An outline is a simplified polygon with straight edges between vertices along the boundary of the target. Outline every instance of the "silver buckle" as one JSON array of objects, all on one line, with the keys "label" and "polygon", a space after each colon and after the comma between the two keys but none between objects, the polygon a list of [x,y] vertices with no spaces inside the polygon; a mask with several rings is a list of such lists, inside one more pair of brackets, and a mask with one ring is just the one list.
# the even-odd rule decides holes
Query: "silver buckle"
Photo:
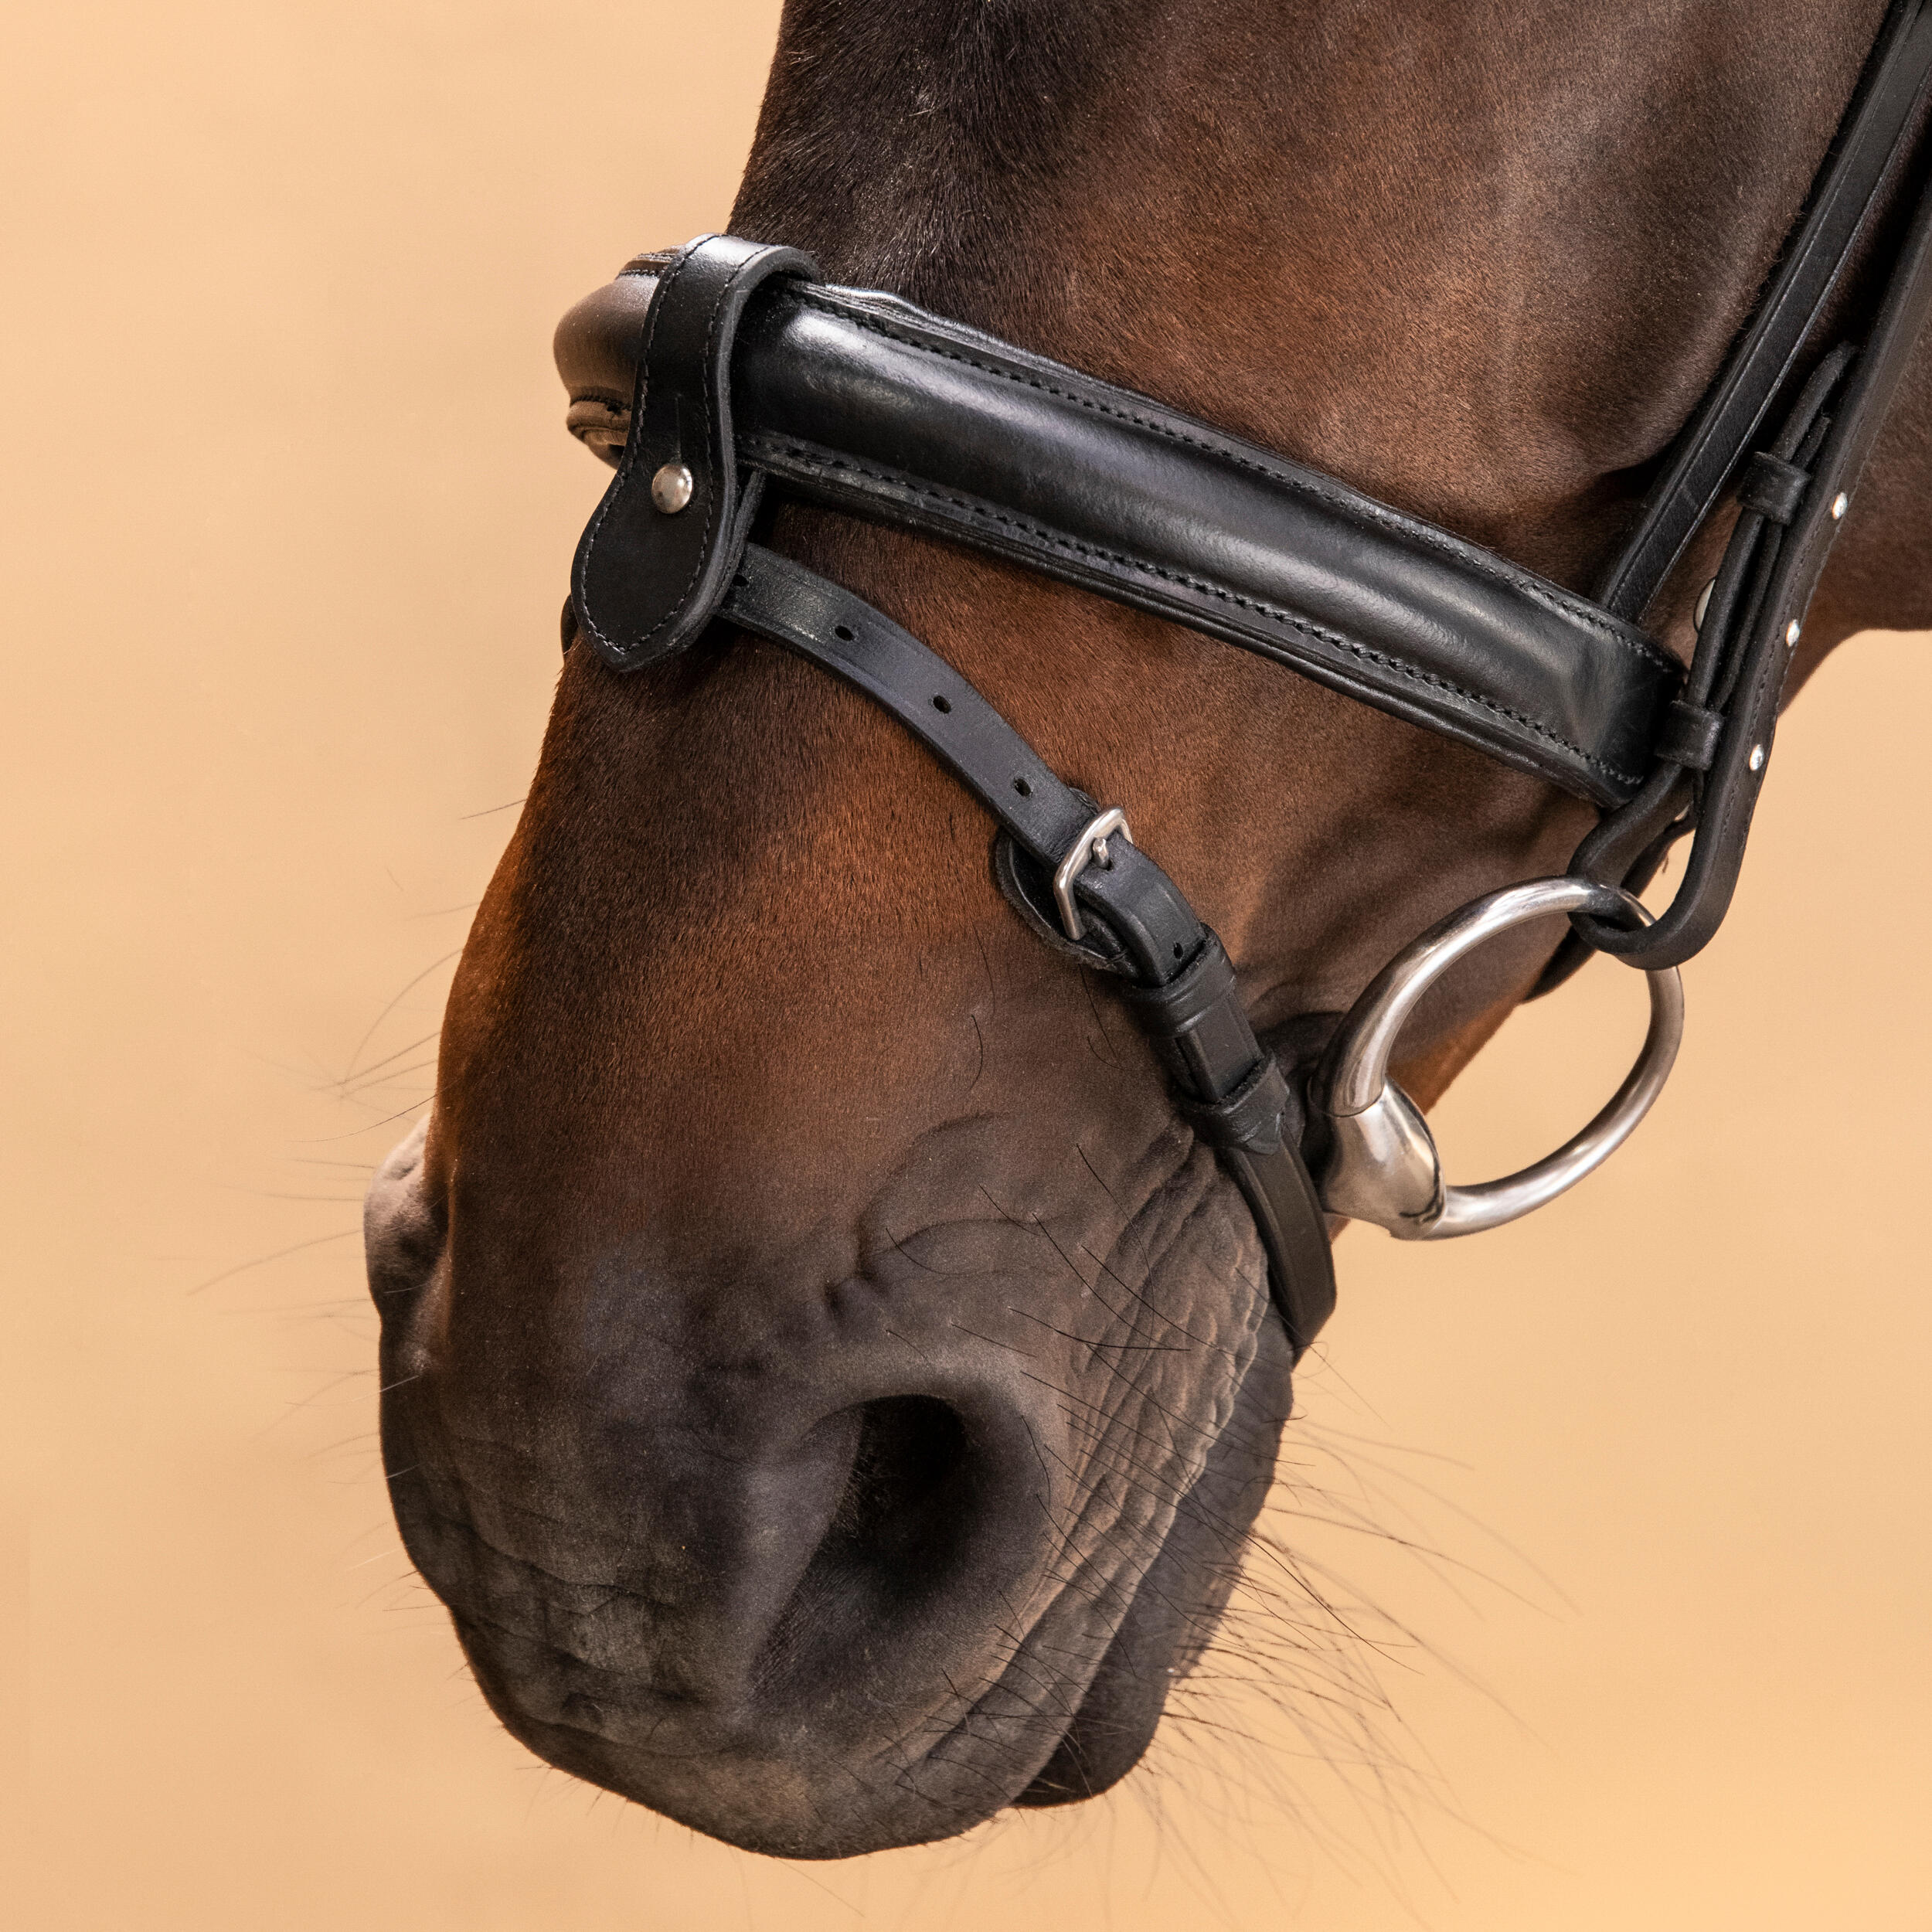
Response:
[{"label": "silver buckle", "polygon": [[1053,890],[1063,930],[1070,940],[1078,944],[1084,937],[1084,923],[1073,897],[1073,886],[1090,863],[1111,870],[1112,864],[1107,846],[1108,838],[1116,832],[1130,845],[1134,843],[1122,809],[1115,807],[1100,813],[1082,829],[1055,871]]}]

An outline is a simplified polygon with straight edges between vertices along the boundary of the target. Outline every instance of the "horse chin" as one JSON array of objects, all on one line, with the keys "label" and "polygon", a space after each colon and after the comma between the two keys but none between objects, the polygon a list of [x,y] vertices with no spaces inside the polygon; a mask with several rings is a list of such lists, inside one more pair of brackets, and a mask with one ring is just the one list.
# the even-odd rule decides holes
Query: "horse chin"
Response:
[{"label": "horse chin", "polygon": [[[369,1274],[384,1318],[384,1445],[396,1515],[412,1558],[447,1606],[485,1699],[515,1736],[553,1765],[710,1835],[770,1855],[828,1859],[956,1836],[1007,1808],[1060,1805],[1101,1793],[1134,1768],[1157,1730],[1168,1693],[1212,1637],[1268,1486],[1291,1394],[1286,1335],[1268,1308],[1243,1211],[1204,1151],[1169,1150],[1140,1197],[1147,1238],[1111,1250],[1112,1327],[1086,1297],[1039,1276],[1038,1229],[1012,1221],[938,1222],[888,1243],[862,1278],[811,1296],[668,1295],[634,1271],[546,1335],[542,1319],[511,1321],[523,1355],[548,1355],[540,1379],[463,1356],[462,1323],[490,1291],[474,1276],[454,1295],[446,1218],[424,1182],[420,1133],[390,1158],[369,1197]],[[715,1370],[728,1360],[732,1378],[765,1363],[736,1406],[714,1402]],[[568,1350],[594,1332],[596,1364]]]}]

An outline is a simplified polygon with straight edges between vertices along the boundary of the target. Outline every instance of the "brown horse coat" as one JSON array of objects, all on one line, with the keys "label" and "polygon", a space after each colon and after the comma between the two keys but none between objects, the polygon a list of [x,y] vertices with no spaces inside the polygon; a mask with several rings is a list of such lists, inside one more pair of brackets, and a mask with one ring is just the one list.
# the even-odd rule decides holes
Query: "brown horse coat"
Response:
[{"label": "brown horse coat", "polygon": [[[1105,1787],[1134,1764],[1226,1595],[1289,1409],[1286,1354],[1240,1199],[1176,1117],[1144,1045],[1107,994],[1039,948],[995,893],[982,814],[879,713],[773,646],[726,635],[629,679],[570,655],[532,794],[475,923],[450,1002],[436,1110],[371,1193],[371,1274],[385,1318],[385,1434],[398,1518],[505,1723],[552,1761],[735,1843],[793,1855],[838,1855],[955,1833],[1010,1802],[1052,1803]],[[886,9],[792,0],[733,229],[811,250],[834,279],[882,286],[1195,412],[1582,588],[1613,549],[1655,461],[1705,386],[1794,217],[1883,12],[1882,0],[1648,0],[1636,5],[930,0]],[[1538,782],[1193,634],[916,537],[787,511],[775,543],[878,604],[961,668],[1073,784],[1130,806],[1136,832],[1225,938],[1260,1026],[1338,1009],[1415,932],[1480,892],[1563,869],[1589,811]],[[1808,624],[1799,675],[1854,628],[1932,622],[1921,488],[1932,386],[1922,363],[1887,434]],[[1534,934],[1474,961],[1432,1007],[1402,1077],[1433,1098],[1522,995],[1550,941]],[[1651,625],[1681,651],[1703,553],[1667,587]]]}]

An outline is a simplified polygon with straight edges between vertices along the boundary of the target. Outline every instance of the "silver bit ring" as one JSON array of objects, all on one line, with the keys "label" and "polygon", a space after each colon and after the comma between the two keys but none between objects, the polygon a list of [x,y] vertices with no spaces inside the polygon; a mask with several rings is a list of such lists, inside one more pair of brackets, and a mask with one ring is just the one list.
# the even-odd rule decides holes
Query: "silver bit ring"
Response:
[{"label": "silver bit ring", "polygon": [[1389,962],[1359,997],[1328,1046],[1311,1085],[1310,1109],[1328,1143],[1318,1185],[1324,1207],[1331,1213],[1370,1221],[1404,1240],[1439,1240],[1482,1231],[1515,1219],[1553,1200],[1603,1162],[1634,1131],[1663,1089],[1681,1043],[1684,1008],[1681,981],[1675,968],[1648,971],[1650,1025],[1634,1066],[1609,1102],[1579,1133],[1544,1159],[1503,1179],[1464,1188],[1446,1184],[1435,1143],[1420,1111],[1388,1076],[1389,1059],[1403,1024],[1425,993],[1461,958],[1502,931],[1539,917],[1583,910],[1623,924],[1650,922],[1641,903],[1622,890],[1566,876],[1506,888],[1472,901],[1424,933]]}]

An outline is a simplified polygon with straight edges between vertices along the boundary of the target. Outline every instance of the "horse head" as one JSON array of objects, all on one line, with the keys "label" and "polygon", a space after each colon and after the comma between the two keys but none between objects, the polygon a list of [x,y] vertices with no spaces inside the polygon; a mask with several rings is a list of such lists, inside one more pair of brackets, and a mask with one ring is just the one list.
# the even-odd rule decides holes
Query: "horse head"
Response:
[{"label": "horse head", "polygon": [[[495,1710],[553,1764],[736,1845],[794,1856],[837,1856],[954,1835],[1009,1804],[1054,1804],[1105,1789],[1134,1764],[1226,1600],[1290,1411],[1291,1357],[1247,1205],[1183,1116],[1112,985],[1043,948],[997,889],[981,808],[878,709],[774,645],[719,624],[690,651],[624,677],[571,649],[529,797],[474,924],[449,1002],[435,1107],[371,1191],[369,1267],[384,1321],[384,1439],[397,1516]],[[810,250],[829,278],[890,290],[1291,456],[1578,590],[1590,587],[1742,324],[1804,201],[1884,12],[1883,0],[1604,9],[1560,0],[1524,21],[1484,7],[934,1],[880,10],[791,0],[733,229]],[[1180,627],[940,541],[781,505],[764,541],[868,598],[956,665],[1074,787],[1130,805],[1133,832],[1222,935],[1256,1026],[1292,1058],[1417,932],[1479,893],[1563,869],[1594,809],[1546,781]],[[1925,532],[1910,518],[1932,387],[1916,369],[1815,602],[1792,685],[1854,628],[1927,623]],[[1532,986],[1557,936],[1526,927],[1459,967],[1420,1009],[1397,1056],[1403,1085],[1427,1106]],[[561,338],[586,440],[621,444],[628,379],[584,361],[604,299]],[[1682,656],[1719,529],[1664,585],[1648,625]]]}]

